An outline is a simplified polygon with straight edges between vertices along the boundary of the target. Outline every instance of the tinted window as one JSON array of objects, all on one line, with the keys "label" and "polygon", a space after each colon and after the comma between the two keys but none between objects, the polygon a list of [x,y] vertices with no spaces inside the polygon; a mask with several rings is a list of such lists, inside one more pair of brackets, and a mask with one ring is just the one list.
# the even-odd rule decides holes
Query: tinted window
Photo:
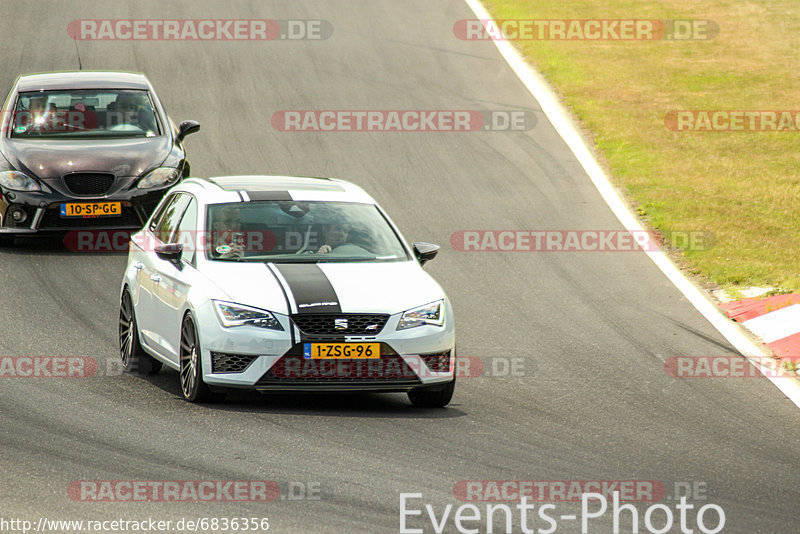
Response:
[{"label": "tinted window", "polygon": [[195,248],[197,241],[197,217],[198,211],[197,206],[197,202],[192,198],[189,203],[178,226],[178,230],[173,237],[171,242],[183,244],[183,249],[182,260],[194,265],[195,257]]},{"label": "tinted window", "polygon": [[187,195],[183,194],[177,194],[168,201],[155,228],[154,232],[159,239],[164,243],[169,243],[172,236],[176,230],[179,222],[188,203],[191,198]]},{"label": "tinted window", "polygon": [[139,90],[61,90],[20,93],[14,113],[11,137],[149,137],[161,135],[152,100],[148,92]]},{"label": "tinted window", "polygon": [[167,195],[159,205],[150,220],[148,228],[150,231],[155,232],[155,230],[158,226],[161,220],[166,209],[172,201],[177,194],[173,193],[168,195]]},{"label": "tinted window", "polygon": [[335,202],[257,201],[209,205],[207,216],[208,245],[206,257],[216,260],[295,262],[380,261],[400,261],[409,259],[397,235],[377,207],[371,204]]}]

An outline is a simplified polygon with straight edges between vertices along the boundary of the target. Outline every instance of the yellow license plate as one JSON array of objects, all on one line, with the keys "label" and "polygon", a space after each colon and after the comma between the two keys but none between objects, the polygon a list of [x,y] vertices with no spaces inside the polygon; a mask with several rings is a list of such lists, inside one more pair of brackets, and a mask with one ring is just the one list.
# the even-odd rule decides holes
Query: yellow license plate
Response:
[{"label": "yellow license plate", "polygon": [[365,359],[380,358],[380,343],[304,343],[304,359]]},{"label": "yellow license plate", "polygon": [[118,216],[122,214],[122,209],[121,202],[98,202],[94,203],[69,203],[61,204],[61,217],[90,217],[113,216]]}]

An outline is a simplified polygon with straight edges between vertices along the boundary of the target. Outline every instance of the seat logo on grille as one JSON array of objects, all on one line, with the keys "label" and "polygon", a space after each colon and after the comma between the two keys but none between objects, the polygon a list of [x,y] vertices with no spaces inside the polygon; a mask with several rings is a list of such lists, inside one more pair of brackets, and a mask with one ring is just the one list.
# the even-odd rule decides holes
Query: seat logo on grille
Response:
[{"label": "seat logo on grille", "polygon": [[334,321],[334,326],[335,330],[347,330],[348,326],[348,320],[345,318],[336,318]]}]

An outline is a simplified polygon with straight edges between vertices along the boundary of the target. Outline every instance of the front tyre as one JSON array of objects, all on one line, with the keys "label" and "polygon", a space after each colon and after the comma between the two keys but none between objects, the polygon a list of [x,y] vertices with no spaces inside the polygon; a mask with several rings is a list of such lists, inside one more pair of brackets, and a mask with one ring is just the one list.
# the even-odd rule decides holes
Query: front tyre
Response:
[{"label": "front tyre", "polygon": [[122,295],[119,318],[119,342],[123,371],[139,376],[152,375],[158,373],[162,367],[162,363],[154,359],[144,351],[140,344],[138,328],[130,294],[127,288]]},{"label": "front tyre", "polygon": [[456,381],[455,376],[453,380],[441,389],[423,388],[414,389],[408,392],[409,399],[413,406],[417,407],[432,408],[440,408],[445,406],[450,403],[453,395]]},{"label": "front tyre", "polygon": [[182,326],[180,348],[180,382],[183,395],[188,402],[207,402],[218,398],[210,390],[203,380],[201,353],[196,327],[191,315],[187,314],[184,318]]}]

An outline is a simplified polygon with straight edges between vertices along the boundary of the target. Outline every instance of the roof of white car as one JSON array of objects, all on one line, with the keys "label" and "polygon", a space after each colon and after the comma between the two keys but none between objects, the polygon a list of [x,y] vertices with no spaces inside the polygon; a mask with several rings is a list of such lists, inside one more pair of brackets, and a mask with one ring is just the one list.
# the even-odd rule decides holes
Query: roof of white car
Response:
[{"label": "roof of white car", "polygon": [[[269,200],[306,201],[338,201],[343,202],[376,203],[360,186],[338,179],[311,177],[248,175],[240,176],[225,176],[205,178],[190,178],[183,181],[180,186],[205,197],[204,202],[211,203]],[[211,197],[205,196],[211,193]]]}]

